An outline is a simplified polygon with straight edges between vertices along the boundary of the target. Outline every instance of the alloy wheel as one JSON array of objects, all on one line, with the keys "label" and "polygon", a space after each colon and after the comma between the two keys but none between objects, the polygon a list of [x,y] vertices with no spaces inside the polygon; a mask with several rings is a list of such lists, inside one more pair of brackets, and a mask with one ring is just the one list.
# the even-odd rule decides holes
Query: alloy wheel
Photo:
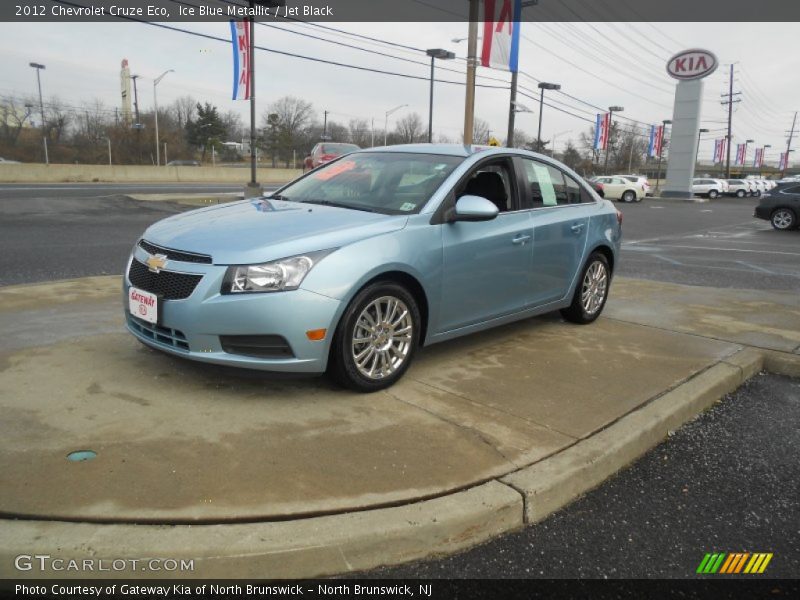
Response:
[{"label": "alloy wheel", "polygon": [[585,312],[588,316],[592,316],[601,308],[605,298],[608,286],[608,274],[605,264],[598,260],[592,263],[587,270],[583,280],[581,298],[582,305]]},{"label": "alloy wheel", "polygon": [[356,367],[361,375],[372,380],[379,380],[390,376],[403,366],[409,355],[413,339],[414,321],[407,305],[399,298],[387,295],[376,298],[363,309],[356,320],[352,335],[351,345],[352,357]]},{"label": "alloy wheel", "polygon": [[776,229],[783,230],[790,229],[794,223],[794,215],[788,209],[779,209],[773,213],[771,220],[773,225]]}]

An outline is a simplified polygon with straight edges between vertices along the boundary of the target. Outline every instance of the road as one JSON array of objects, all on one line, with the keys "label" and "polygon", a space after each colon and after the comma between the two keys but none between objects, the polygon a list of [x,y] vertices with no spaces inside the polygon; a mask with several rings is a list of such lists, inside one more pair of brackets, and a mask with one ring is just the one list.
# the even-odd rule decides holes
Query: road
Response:
[{"label": "road", "polygon": [[682,428],[627,469],[546,520],[451,557],[376,570],[356,576],[383,578],[665,578],[720,577],[695,574],[706,552],[770,552],[774,555],[764,574],[772,578],[800,578],[800,512],[796,488],[800,477],[800,436],[796,433],[800,415],[800,381],[774,375],[760,375],[749,381],[727,399]]}]

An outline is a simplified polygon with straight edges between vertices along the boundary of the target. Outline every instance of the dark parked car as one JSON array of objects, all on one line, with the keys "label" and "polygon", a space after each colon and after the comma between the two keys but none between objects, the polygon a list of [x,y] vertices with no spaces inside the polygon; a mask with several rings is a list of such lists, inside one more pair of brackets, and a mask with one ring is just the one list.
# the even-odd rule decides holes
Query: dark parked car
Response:
[{"label": "dark parked car", "polygon": [[754,217],[769,220],[774,228],[780,230],[786,230],[797,229],[800,224],[800,182],[780,184],[768,192],[762,194],[760,202],[756,207]]}]

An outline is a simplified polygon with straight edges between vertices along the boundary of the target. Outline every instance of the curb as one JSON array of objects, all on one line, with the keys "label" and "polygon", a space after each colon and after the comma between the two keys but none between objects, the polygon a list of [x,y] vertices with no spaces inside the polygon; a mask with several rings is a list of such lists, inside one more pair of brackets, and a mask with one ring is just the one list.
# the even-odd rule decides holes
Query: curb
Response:
[{"label": "curb", "polygon": [[[87,578],[87,571],[19,571],[14,568],[15,556],[59,553],[52,558],[106,560],[125,559],[124,569],[88,573],[88,577],[116,578],[310,578],[358,571],[456,552],[540,520],[584,494],[664,440],[667,435],[705,410],[763,369],[785,375],[800,376],[800,356],[746,347],[555,455],[507,475],[469,489],[430,500],[400,506],[335,515],[274,522],[218,525],[148,525],[75,523],[55,521],[0,519],[0,578]],[[143,571],[141,564],[151,559],[193,560],[194,571]],[[138,567],[131,568],[130,559],[138,559]]]}]

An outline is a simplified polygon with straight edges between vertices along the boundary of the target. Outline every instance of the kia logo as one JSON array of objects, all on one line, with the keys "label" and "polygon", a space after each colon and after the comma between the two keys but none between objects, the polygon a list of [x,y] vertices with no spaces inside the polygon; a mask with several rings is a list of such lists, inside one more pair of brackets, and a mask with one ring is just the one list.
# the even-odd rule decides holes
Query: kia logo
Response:
[{"label": "kia logo", "polygon": [[672,77],[681,80],[691,80],[703,78],[709,75],[715,71],[718,65],[717,57],[709,51],[700,49],[692,49],[683,51],[670,58],[667,64],[667,72]]}]

